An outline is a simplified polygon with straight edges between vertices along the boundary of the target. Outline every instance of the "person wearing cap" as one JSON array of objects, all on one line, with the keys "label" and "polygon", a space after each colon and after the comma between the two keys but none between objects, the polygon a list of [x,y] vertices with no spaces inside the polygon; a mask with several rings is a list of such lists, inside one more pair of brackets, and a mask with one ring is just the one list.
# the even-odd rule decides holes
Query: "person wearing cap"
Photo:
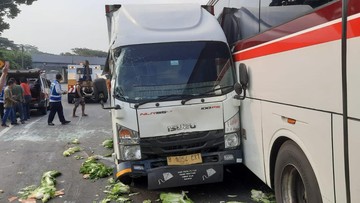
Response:
[{"label": "person wearing cap", "polygon": [[65,120],[65,118],[63,112],[63,108],[61,100],[62,100],[62,94],[66,94],[67,92],[66,90],[62,90],[61,87],[60,82],[62,79],[62,75],[58,73],[57,75],[56,73],[56,80],[53,81],[50,88],[50,101],[49,99],[50,105],[50,111],[48,119],[48,125],[50,126],[54,126],[53,120],[55,116],[56,112],[57,113],[60,121],[63,125],[70,123],[70,121]]},{"label": "person wearing cap", "polygon": [[77,117],[79,116],[76,116],[76,112],[77,108],[81,103],[82,116],[87,116],[87,114],[85,114],[85,101],[83,96],[81,92],[81,87],[83,79],[81,78],[79,78],[76,85],[75,84],[75,89],[74,104],[73,113],[73,117]]}]

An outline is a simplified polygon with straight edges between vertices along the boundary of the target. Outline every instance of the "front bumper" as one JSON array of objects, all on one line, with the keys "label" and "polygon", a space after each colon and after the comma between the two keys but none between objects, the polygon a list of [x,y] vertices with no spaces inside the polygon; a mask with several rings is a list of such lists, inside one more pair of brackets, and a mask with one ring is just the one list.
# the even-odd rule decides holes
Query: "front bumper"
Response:
[{"label": "front bumper", "polygon": [[165,188],[189,185],[202,184],[216,182],[221,182],[223,179],[223,166],[233,164],[242,163],[242,154],[240,149],[232,150],[216,152],[206,153],[201,153],[203,163],[199,164],[178,166],[168,166],[166,158],[151,159],[147,160],[131,161],[122,162],[117,165],[115,177],[119,178],[122,176],[128,175],[132,177],[143,176],[148,176],[148,189],[154,189]]}]

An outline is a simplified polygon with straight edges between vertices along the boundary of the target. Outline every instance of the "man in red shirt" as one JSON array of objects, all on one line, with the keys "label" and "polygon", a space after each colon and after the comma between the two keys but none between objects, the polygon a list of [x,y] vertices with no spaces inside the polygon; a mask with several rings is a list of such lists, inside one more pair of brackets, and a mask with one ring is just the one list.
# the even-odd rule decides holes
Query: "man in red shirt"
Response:
[{"label": "man in red shirt", "polygon": [[32,98],[30,88],[28,82],[29,81],[25,78],[22,78],[21,80],[21,84],[20,84],[24,91],[24,100],[23,107],[24,119],[25,121],[29,119],[30,119],[30,110],[29,106]]}]

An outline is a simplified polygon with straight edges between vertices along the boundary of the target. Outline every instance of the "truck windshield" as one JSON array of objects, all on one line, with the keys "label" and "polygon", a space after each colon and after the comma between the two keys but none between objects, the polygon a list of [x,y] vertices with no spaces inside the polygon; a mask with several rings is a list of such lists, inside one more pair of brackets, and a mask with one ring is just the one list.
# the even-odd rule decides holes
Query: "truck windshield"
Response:
[{"label": "truck windshield", "polygon": [[[230,52],[226,43],[220,42],[209,42],[201,41],[199,42],[182,42],[134,45],[119,48],[115,50],[116,60],[116,72],[117,78],[114,95],[119,99],[131,102],[139,102],[143,101],[161,99],[171,100],[187,98],[190,96],[203,95],[204,92],[211,92],[211,90],[227,86],[233,86],[235,80],[235,76]],[[233,90],[233,88],[223,88],[221,92],[214,91],[213,95],[225,94]]]}]

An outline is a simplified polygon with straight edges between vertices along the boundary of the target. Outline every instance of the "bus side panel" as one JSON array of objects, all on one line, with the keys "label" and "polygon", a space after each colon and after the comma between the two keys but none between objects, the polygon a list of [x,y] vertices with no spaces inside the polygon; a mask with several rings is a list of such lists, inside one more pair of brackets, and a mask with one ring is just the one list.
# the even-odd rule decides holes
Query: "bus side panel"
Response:
[{"label": "bus side panel", "polygon": [[343,128],[343,119],[342,115],[333,115],[333,143],[334,165],[334,182],[335,190],[336,202],[339,203],[346,202],[345,172],[344,163],[344,149]]},{"label": "bus side panel", "polygon": [[[323,198],[323,202],[334,202],[334,197],[332,161],[332,149],[331,124],[331,114],[307,109],[267,102],[263,102],[262,107],[263,138],[264,142],[265,164],[267,174],[269,174],[269,164],[270,162],[269,158],[273,143],[278,137],[286,137],[292,140],[298,144],[310,162],[317,179]],[[291,124],[287,122],[287,118],[291,118],[296,120],[296,124]]]},{"label": "bus side panel", "polygon": [[351,202],[360,202],[360,192],[359,194],[360,188],[360,163],[359,158],[360,150],[359,145],[360,147],[360,136],[359,138],[360,130],[360,121],[358,120],[349,120],[348,125],[349,123],[349,166],[350,172],[349,170],[350,180]]},{"label": "bus side panel", "polygon": [[351,1],[350,6],[351,10],[358,13],[352,16],[349,16],[348,21],[348,37],[350,36],[354,37],[347,40],[347,67],[348,101],[348,116],[351,118],[348,120],[349,152],[349,166],[351,202],[360,202],[360,162],[359,158],[360,150],[360,89],[360,58],[359,60],[360,53],[360,31],[359,33],[360,25],[360,5],[359,1]]},{"label": "bus side panel", "polygon": [[262,134],[261,113],[261,102],[257,100],[246,99],[242,101],[241,108],[241,119],[241,124],[242,128],[246,130],[245,135],[243,139],[244,163],[248,168],[264,182],[266,183],[265,172],[264,173],[263,150]]}]

